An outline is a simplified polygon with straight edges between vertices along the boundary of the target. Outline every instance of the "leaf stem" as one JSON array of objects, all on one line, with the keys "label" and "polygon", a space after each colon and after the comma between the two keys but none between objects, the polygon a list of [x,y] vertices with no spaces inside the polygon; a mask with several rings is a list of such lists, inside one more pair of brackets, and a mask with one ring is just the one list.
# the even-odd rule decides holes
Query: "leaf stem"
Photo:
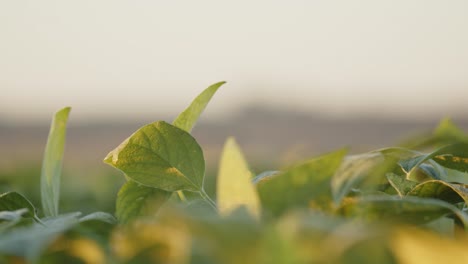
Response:
[{"label": "leaf stem", "polygon": [[187,200],[182,190],[178,190],[180,191],[177,191],[177,194],[179,198],[182,202],[187,202]]},{"label": "leaf stem", "polygon": [[200,193],[201,197],[216,211],[217,211],[217,207],[215,202],[210,198],[203,188],[202,188],[199,193]]}]

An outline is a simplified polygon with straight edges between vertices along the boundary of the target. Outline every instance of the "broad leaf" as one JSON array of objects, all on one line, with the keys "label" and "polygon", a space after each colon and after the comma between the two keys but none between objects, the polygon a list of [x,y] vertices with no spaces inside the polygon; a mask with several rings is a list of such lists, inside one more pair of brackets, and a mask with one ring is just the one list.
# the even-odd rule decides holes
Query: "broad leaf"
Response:
[{"label": "broad leaf", "polygon": [[0,211],[0,233],[1,233],[13,227],[24,219],[24,215],[28,213],[28,210],[25,208],[21,209],[20,209],[12,211]]},{"label": "broad leaf", "polygon": [[468,171],[468,143],[458,143],[450,145],[441,148],[431,153],[424,155],[417,156],[412,158],[400,161],[400,165],[407,174],[409,179],[413,178],[416,168],[419,168],[423,163],[432,159],[439,164],[447,168],[456,170],[464,172]]},{"label": "broad leaf", "polygon": [[29,200],[20,194],[16,192],[9,192],[0,195],[0,211],[15,211],[21,209],[25,209],[28,211],[22,215],[25,217],[32,218],[36,218],[36,210],[35,208]]},{"label": "broad leaf", "polygon": [[169,191],[185,190],[198,192],[202,190],[205,168],[205,164],[202,150],[194,138],[187,132],[163,121],[159,121],[142,127],[115,149],[108,154],[104,161],[110,165],[124,172],[128,177],[137,182],[144,185]]},{"label": "broad leaf", "polygon": [[395,221],[417,224],[427,223],[438,218],[446,215],[453,214],[462,222],[465,227],[468,227],[468,216],[451,204],[438,199],[427,198],[423,198],[412,196],[407,196],[403,197],[383,195],[377,195],[375,196],[365,196],[357,198],[348,199],[346,203],[342,205],[341,212],[345,215],[351,217],[359,217],[375,221],[385,221],[393,223]]},{"label": "broad leaf", "polygon": [[255,188],[251,181],[252,176],[244,157],[239,147],[233,138],[229,138],[226,142],[222,153],[217,181],[217,206],[221,214],[228,215],[241,206],[245,206],[252,215],[256,217],[260,217],[260,202]]},{"label": "broad leaf", "polygon": [[422,197],[428,197],[440,199],[452,204],[462,202],[468,203],[468,188],[462,185],[458,184],[453,184],[438,180],[430,180],[422,183],[414,187],[407,195]]},{"label": "broad leaf", "polygon": [[333,177],[331,181],[331,187],[335,204],[340,204],[341,200],[366,176],[369,174],[372,169],[383,162],[384,158],[382,154],[378,152],[372,152],[359,155],[348,156],[344,158],[343,162]]},{"label": "broad leaf", "polygon": [[402,197],[404,196],[409,192],[417,185],[418,185],[418,182],[407,180],[404,176],[400,176],[392,173],[388,173],[386,176],[388,181],[392,187],[396,190],[399,196]]},{"label": "broad leaf", "polygon": [[261,181],[257,185],[262,206],[274,215],[279,215],[289,209],[300,207],[310,207],[322,209],[328,209],[331,205],[332,200],[331,185],[330,180],[341,164],[347,150],[340,150],[335,152],[315,158],[280,174],[267,181]]},{"label": "broad leaf", "polygon": [[433,233],[413,228],[407,228],[403,229],[400,229],[395,232],[390,240],[390,244],[398,263],[413,263],[436,264],[444,263],[457,264],[463,264],[468,263],[468,250],[467,252],[468,243],[464,240],[459,240],[451,239],[447,237],[439,236]]},{"label": "broad leaf", "polygon": [[174,120],[173,125],[188,132],[190,132],[194,126],[198,119],[201,114],[213,96],[216,92],[225,82],[223,81],[212,85],[206,89],[192,101],[191,105],[186,109]]},{"label": "broad leaf", "polygon": [[51,125],[45,150],[41,173],[41,196],[43,211],[45,216],[58,216],[58,207],[60,191],[60,179],[62,167],[62,162],[64,150],[66,133],[66,125],[71,107],[66,107],[56,113],[54,117]]},{"label": "broad leaf", "polygon": [[110,224],[114,224],[117,222],[115,218],[115,217],[108,213],[102,212],[95,212],[93,213],[92,213],[80,218],[79,221],[80,223],[90,221],[99,221],[104,222]]},{"label": "broad leaf", "polygon": [[468,143],[468,135],[461,129],[455,125],[451,119],[447,118],[445,118],[439,123],[438,127],[434,130],[434,134],[438,139],[440,141],[446,144],[448,144],[458,142],[463,142]]},{"label": "broad leaf", "polygon": [[17,256],[25,258],[34,264],[45,248],[50,245],[51,242],[61,234],[74,226],[78,223],[78,213],[71,213],[73,214],[62,215],[55,217],[44,219],[44,224],[35,224],[31,226],[16,228],[0,236],[0,255],[4,255]]},{"label": "broad leaf", "polygon": [[165,201],[169,200],[171,193],[163,190],[150,187],[139,184],[134,181],[130,180],[123,185],[118,194],[116,204],[116,216],[120,223],[127,223],[136,218],[154,215]]}]

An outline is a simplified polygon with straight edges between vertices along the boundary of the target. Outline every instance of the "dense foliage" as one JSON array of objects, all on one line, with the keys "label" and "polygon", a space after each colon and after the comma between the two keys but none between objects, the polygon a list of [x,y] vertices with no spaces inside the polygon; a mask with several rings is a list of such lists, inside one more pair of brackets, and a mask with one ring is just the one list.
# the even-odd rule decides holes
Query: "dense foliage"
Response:
[{"label": "dense foliage", "polygon": [[449,120],[443,120],[433,133],[407,142],[401,146],[381,149],[357,155],[349,155],[347,149],[342,149],[292,165],[279,171],[267,171],[256,175],[250,169],[239,147],[233,137],[227,140],[221,156],[217,181],[216,197],[210,197],[204,190],[205,162],[202,149],[190,132],[209,101],[223,82],[207,87],[172,124],[159,121],[143,126],[108,154],[103,161],[124,173],[126,182],[117,193],[115,214],[98,212],[83,216],[80,212],[64,213],[59,211],[60,177],[69,107],[56,113],[52,123],[44,156],[41,180],[42,213],[23,195],[13,191],[0,195],[0,262],[9,263],[278,263],[438,263],[468,263],[468,216],[467,212],[468,190],[468,136]]}]

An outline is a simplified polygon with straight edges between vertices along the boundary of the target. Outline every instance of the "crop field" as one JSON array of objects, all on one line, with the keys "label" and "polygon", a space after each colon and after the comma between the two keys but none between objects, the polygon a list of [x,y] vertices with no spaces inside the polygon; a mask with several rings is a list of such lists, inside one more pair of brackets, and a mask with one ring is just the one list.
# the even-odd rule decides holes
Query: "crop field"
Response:
[{"label": "crop field", "polygon": [[204,147],[191,132],[209,102],[224,82],[219,82],[207,88],[173,121],[159,120],[137,128],[102,158],[104,163],[121,174],[120,180],[107,177],[91,191],[112,199],[113,207],[95,205],[84,213],[75,209],[86,207],[86,199],[79,204],[62,204],[63,197],[77,186],[61,178],[70,106],[55,113],[49,132],[37,187],[27,194],[13,189],[0,194],[0,263],[173,263],[178,264],[253,263],[298,263],[468,263],[468,135],[449,119],[442,120],[432,133],[414,138],[398,145],[359,153],[351,153],[348,148],[340,148],[285,166],[281,169],[254,173],[236,139],[227,135],[215,174],[215,185],[207,191],[207,164],[212,162],[204,153]]}]

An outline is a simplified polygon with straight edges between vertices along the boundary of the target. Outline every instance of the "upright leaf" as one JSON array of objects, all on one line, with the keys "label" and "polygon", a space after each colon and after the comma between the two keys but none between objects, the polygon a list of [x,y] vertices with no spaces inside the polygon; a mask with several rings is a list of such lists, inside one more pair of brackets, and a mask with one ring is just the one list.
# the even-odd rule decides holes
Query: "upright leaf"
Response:
[{"label": "upright leaf", "polygon": [[171,194],[171,193],[163,190],[150,187],[139,184],[129,179],[119,191],[116,203],[116,216],[120,223],[127,223],[136,218],[154,215],[164,202],[168,200]]},{"label": "upright leaf", "polygon": [[194,126],[198,119],[201,114],[206,107],[209,102],[220,86],[226,83],[224,82],[219,82],[212,85],[206,89],[192,101],[191,105],[186,109],[174,120],[173,125],[188,132],[190,132]]},{"label": "upright leaf", "polygon": [[168,191],[186,190],[190,191],[199,192],[203,189],[203,184],[205,168],[205,164],[202,150],[194,138],[187,132],[163,121],[159,121],[142,127],[115,149],[108,154],[104,161],[110,165],[124,172],[128,177],[137,182],[144,185]]},{"label": "upright leaf", "polygon": [[347,150],[340,150],[335,152],[313,159],[280,174],[266,181],[260,181],[257,185],[262,206],[268,210],[274,215],[279,215],[290,209],[301,207],[312,207],[318,209],[326,209],[330,208],[332,200],[331,183],[331,179],[341,164]]},{"label": "upright leaf", "polygon": [[43,210],[45,216],[58,216],[58,207],[60,187],[60,180],[66,133],[66,125],[71,107],[65,107],[56,113],[53,119],[49,133],[42,166],[41,177],[41,197]]},{"label": "upright leaf", "polygon": [[222,153],[217,181],[217,204],[220,214],[227,215],[239,207],[245,206],[252,215],[256,217],[260,217],[260,202],[255,188],[251,181],[252,176],[244,157],[239,147],[233,138],[229,138],[226,142]]}]

